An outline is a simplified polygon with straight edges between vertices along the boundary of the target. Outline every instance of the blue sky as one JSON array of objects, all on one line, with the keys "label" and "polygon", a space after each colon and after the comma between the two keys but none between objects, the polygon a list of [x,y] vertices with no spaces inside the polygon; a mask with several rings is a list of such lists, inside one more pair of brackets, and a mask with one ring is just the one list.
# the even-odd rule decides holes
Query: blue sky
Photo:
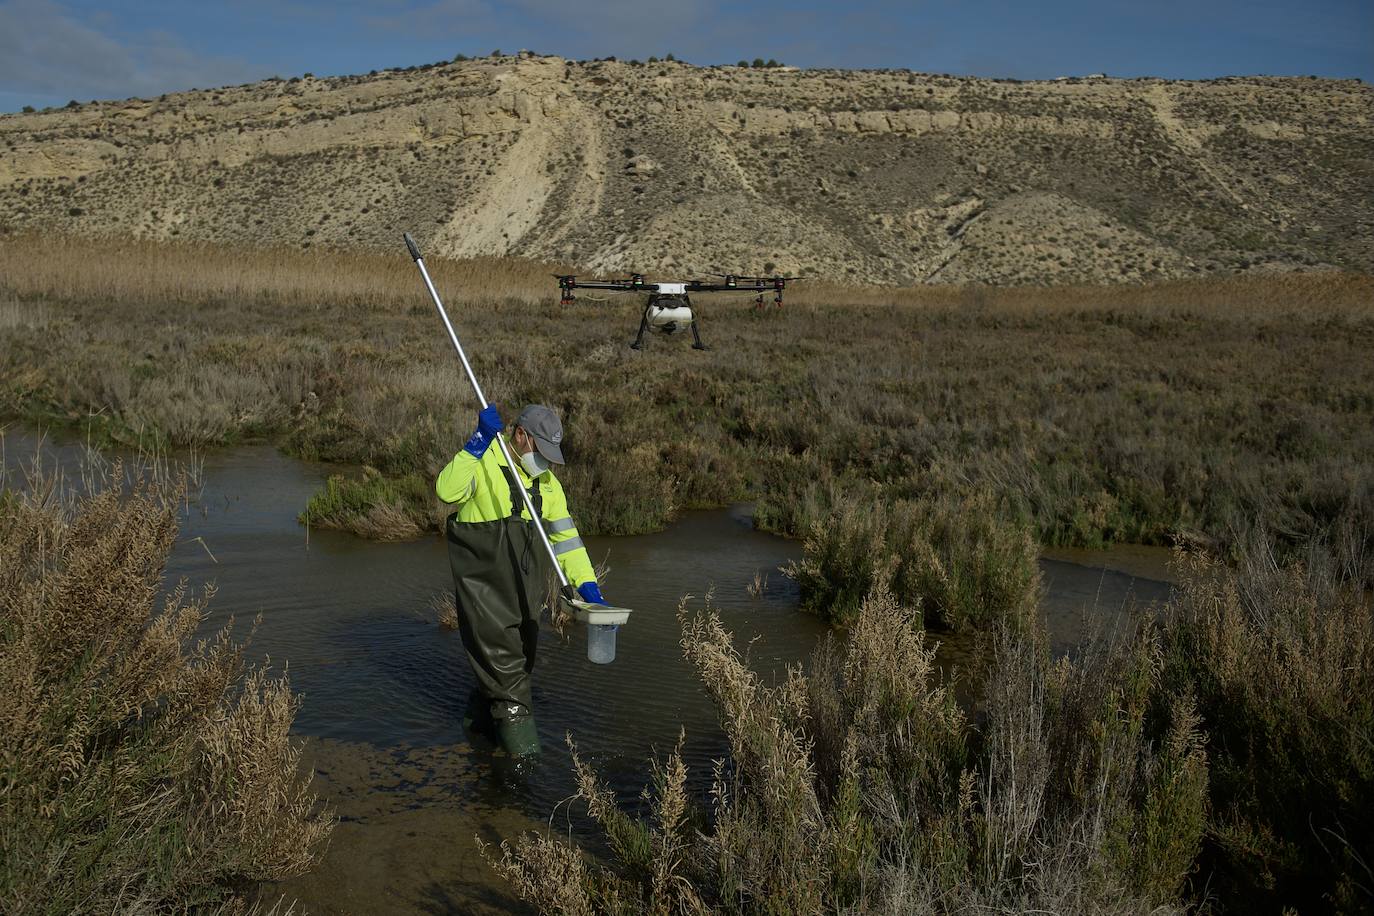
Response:
[{"label": "blue sky", "polygon": [[579,58],[675,56],[701,65],[764,57],[804,67],[890,67],[932,72],[1029,79],[1098,72],[1119,76],[1190,78],[1254,74],[1356,77],[1374,83],[1374,0],[1136,0],[1046,0],[1040,3],[975,0],[952,2],[857,0],[784,4],[767,0],[726,3],[719,0],[337,0],[282,0],[99,2],[92,0],[0,0],[0,112],[95,99],[156,95],[168,91],[247,82],[272,76],[351,74],[521,48]]}]

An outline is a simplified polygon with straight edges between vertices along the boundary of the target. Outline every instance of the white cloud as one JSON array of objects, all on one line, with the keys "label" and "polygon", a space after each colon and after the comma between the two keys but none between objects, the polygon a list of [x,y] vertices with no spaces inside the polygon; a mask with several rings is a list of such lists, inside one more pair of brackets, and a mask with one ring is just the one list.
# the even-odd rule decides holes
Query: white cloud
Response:
[{"label": "white cloud", "polygon": [[48,0],[12,0],[0,3],[0,92],[13,97],[25,92],[48,97],[64,96],[80,100],[155,95],[170,91],[248,81],[263,76],[263,71],[238,58],[200,55],[166,32],[148,32],[123,41],[101,30],[94,21],[83,21],[59,4]]}]

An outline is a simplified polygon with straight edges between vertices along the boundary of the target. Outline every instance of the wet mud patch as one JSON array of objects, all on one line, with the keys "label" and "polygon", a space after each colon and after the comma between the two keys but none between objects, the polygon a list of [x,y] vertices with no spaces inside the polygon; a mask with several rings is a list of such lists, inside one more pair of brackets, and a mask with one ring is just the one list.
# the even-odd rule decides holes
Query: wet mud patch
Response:
[{"label": "wet mud patch", "polygon": [[261,896],[265,902],[283,897],[312,914],[499,914],[535,912],[506,891],[479,851],[479,841],[494,846],[523,832],[549,830],[547,822],[530,818],[509,806],[482,801],[483,793],[506,791],[522,774],[467,745],[391,748],[327,739],[310,740],[302,763],[315,772],[315,788],[341,818],[320,864],[312,872],[294,880],[263,885]]}]

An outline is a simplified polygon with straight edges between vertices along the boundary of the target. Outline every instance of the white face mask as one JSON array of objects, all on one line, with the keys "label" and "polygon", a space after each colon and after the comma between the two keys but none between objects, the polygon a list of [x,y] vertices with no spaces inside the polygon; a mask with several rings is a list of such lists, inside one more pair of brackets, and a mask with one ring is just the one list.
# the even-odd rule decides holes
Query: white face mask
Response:
[{"label": "white face mask", "polygon": [[548,469],[550,463],[535,451],[521,454],[521,463],[527,474],[532,478],[538,476]]}]

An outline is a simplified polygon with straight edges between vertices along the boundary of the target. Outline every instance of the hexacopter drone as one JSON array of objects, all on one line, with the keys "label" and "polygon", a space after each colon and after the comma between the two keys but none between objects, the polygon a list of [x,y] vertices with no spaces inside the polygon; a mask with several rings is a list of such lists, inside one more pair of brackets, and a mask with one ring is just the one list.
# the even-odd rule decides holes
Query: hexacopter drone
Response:
[{"label": "hexacopter drone", "polygon": [[574,289],[588,289],[644,293],[648,294],[637,336],[631,347],[636,350],[641,349],[646,331],[651,330],[670,335],[690,328],[694,340],[693,349],[704,350],[708,348],[702,343],[690,298],[691,293],[722,292],[755,292],[755,308],[763,308],[765,291],[773,291],[775,308],[783,305],[783,291],[787,282],[804,278],[783,276],[763,277],[720,275],[721,281],[692,280],[667,282],[646,282],[643,274],[632,274],[630,280],[578,280],[574,275],[557,275],[561,297],[560,304],[569,305],[576,300]]}]

